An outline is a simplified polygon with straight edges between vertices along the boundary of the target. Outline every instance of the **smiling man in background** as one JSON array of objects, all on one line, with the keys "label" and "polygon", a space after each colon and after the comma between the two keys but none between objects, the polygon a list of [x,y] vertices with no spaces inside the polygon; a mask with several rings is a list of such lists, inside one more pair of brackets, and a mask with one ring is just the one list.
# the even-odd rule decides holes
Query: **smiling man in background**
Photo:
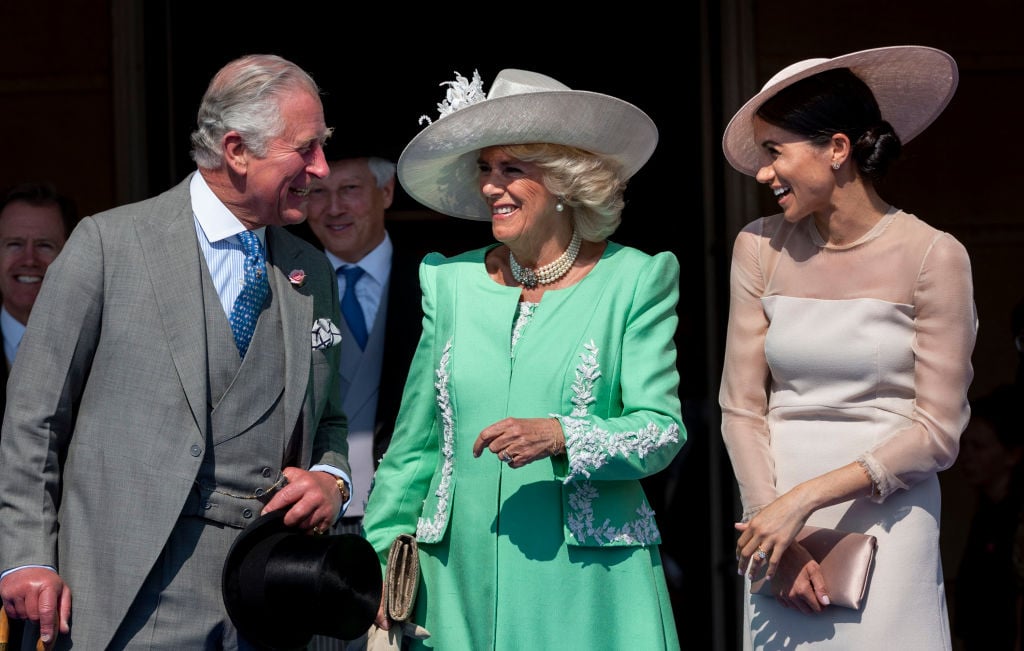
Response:
[{"label": "smiling man in background", "polygon": [[[9,189],[0,201],[0,295],[3,301],[0,311],[0,326],[6,363],[2,371],[4,386],[31,311],[46,271],[63,247],[78,217],[74,203],[67,197],[60,194],[52,184],[44,182],[21,183]],[[5,393],[0,391],[0,414],[5,407]]]}]

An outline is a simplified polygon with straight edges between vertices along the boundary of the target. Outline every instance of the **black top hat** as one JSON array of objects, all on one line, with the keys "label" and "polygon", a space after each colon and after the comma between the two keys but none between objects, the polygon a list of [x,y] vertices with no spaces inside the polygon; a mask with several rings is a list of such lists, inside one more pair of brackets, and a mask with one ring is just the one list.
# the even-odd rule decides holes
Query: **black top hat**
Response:
[{"label": "black top hat", "polygon": [[249,642],[262,649],[288,649],[306,646],[315,634],[350,640],[364,634],[374,621],[381,601],[382,579],[378,557],[369,542],[355,534],[317,536],[283,525],[284,508],[263,515],[242,531],[232,545],[224,565],[222,589],[227,612],[242,636]]}]

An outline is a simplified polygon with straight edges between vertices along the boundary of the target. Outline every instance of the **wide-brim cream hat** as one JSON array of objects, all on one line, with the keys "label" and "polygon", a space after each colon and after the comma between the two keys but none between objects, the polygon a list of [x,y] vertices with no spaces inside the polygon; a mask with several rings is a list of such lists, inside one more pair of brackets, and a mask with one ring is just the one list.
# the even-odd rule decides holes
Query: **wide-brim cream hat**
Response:
[{"label": "wide-brim cream hat", "polygon": [[722,143],[724,154],[731,165],[740,172],[753,176],[761,166],[761,147],[754,141],[753,118],[762,104],[781,90],[798,81],[827,70],[848,68],[870,88],[879,106],[882,118],[890,123],[902,142],[906,143],[919,134],[938,117],[950,101],[958,84],[958,68],[953,58],[945,52],[930,47],[909,45],[885,47],[860,51],[832,58],[817,58],[800,61],[786,67],[771,78],[758,93],[746,102],[731,119],[725,130]]},{"label": "wide-brim cream hat", "polygon": [[490,221],[491,212],[480,191],[478,180],[478,151],[487,146],[538,143],[568,145],[613,159],[621,165],[626,179],[632,176],[650,159],[658,140],[658,130],[649,116],[631,103],[602,93],[571,89],[555,79],[539,73],[516,69],[506,69],[499,72],[485,98],[478,73],[471,82],[456,74],[456,82],[450,82],[446,100],[438,104],[440,115],[413,138],[404,149],[398,161],[398,178],[406,192],[426,207],[453,217]]}]

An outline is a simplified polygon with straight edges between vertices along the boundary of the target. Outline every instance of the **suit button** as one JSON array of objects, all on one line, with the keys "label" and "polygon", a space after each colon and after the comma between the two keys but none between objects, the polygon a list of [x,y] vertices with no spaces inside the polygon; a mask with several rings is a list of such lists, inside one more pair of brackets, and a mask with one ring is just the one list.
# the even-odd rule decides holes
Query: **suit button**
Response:
[{"label": "suit button", "polygon": [[208,510],[212,508],[212,504],[208,501],[204,501],[202,505],[203,510]]},{"label": "suit button", "polygon": [[253,513],[251,509],[245,508],[242,512],[242,514],[243,518],[247,519],[251,519],[253,515]]},{"label": "suit button", "polygon": [[265,478],[270,478],[274,473],[274,471],[269,467],[264,467],[261,472],[262,476]]},{"label": "suit button", "polygon": [[199,445],[195,444],[190,447],[190,452],[193,457],[199,457],[202,453],[202,449]]},{"label": "suit button", "polygon": [[258,488],[254,491],[254,495],[257,497],[261,497],[263,496],[265,492],[263,488]]}]

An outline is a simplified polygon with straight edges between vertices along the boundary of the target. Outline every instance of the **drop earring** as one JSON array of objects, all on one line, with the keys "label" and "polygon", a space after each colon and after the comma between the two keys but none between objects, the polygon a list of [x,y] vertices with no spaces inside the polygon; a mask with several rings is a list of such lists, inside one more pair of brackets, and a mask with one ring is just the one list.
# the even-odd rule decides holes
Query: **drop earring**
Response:
[{"label": "drop earring", "polygon": [[562,201],[558,201],[555,206],[555,210],[560,213],[563,212],[564,208],[564,203],[563,205]]}]

